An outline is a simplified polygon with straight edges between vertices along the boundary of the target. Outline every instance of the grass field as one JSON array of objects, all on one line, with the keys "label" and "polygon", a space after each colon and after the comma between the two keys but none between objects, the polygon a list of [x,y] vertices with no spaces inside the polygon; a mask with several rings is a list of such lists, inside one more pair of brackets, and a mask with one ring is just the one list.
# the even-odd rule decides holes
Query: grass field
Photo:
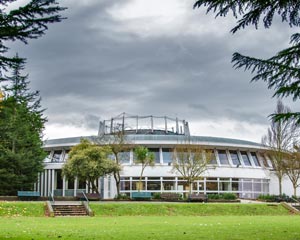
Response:
[{"label": "grass field", "polygon": [[[236,240],[259,239],[271,239],[300,240],[300,216],[296,215],[291,215],[287,210],[280,206],[261,204],[156,204],[142,203],[130,204],[120,203],[90,204],[96,213],[96,217],[60,217],[52,218],[39,216],[43,207],[43,203],[8,203],[0,202],[0,239],[24,239],[28,240],[51,239],[120,239],[124,240],[145,239],[157,239],[161,240],[166,239],[189,239],[193,240],[200,239]],[[26,208],[25,212],[33,211],[22,217],[23,214],[7,214],[14,209],[24,210]]]}]

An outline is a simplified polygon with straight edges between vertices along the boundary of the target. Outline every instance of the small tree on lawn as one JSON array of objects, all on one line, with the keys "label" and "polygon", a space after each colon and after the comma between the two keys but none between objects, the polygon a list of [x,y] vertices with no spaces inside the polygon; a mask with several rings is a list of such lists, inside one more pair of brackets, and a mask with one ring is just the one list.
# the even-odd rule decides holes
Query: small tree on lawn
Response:
[{"label": "small tree on lawn", "polygon": [[121,160],[123,159],[120,159],[121,154],[132,149],[132,145],[129,143],[123,130],[121,128],[118,130],[111,134],[102,136],[97,138],[96,141],[101,145],[106,145],[110,147],[113,155],[114,157],[115,162],[118,166],[113,173],[113,175],[115,182],[118,196],[120,193],[120,184],[121,180],[120,173],[122,169]]},{"label": "small tree on lawn", "polygon": [[99,193],[98,189],[96,185],[96,181],[101,177],[112,173],[117,170],[119,166],[109,158],[111,151],[110,147],[106,146],[99,146],[90,142],[90,141],[86,139],[82,139],[80,143],[76,146],[72,148],[69,154],[69,158],[67,162],[64,166],[62,171],[64,176],[68,178],[73,178],[77,177],[80,181],[87,181],[88,187],[92,189],[92,193],[93,192]]},{"label": "small tree on lawn", "polygon": [[210,162],[212,158],[212,154],[198,146],[189,144],[178,145],[174,150],[173,159],[173,172],[177,172],[181,175],[183,179],[187,181],[187,185],[189,186],[189,193],[193,192],[192,191],[192,183],[196,180],[200,180],[202,173],[206,171]]},{"label": "small tree on lawn", "polygon": [[141,146],[139,146],[134,150],[135,158],[136,156],[135,163],[137,164],[141,164],[142,166],[140,177],[140,180],[137,188],[138,190],[139,191],[143,189],[142,181],[142,177],[145,169],[148,165],[149,166],[153,167],[155,164],[155,157],[153,153],[149,151],[149,149],[145,147]]},{"label": "small tree on lawn", "polygon": [[299,187],[300,185],[299,181],[300,177],[300,154],[299,150],[300,150],[299,146],[294,146],[294,150],[290,155],[285,158],[284,163],[284,167],[286,175],[287,175],[292,183],[294,191],[294,195],[296,198],[297,194],[297,187]]},{"label": "small tree on lawn", "polygon": [[[286,172],[284,162],[288,152],[292,150],[294,143],[299,136],[299,127],[295,119],[289,119],[285,121],[281,119],[277,121],[271,118],[271,123],[267,133],[262,139],[262,143],[269,148],[269,155],[270,155],[275,175],[277,176],[279,183],[279,194],[282,195],[282,179]],[[287,113],[291,112],[289,108],[284,105],[281,101],[278,101],[274,114],[280,114]]]}]

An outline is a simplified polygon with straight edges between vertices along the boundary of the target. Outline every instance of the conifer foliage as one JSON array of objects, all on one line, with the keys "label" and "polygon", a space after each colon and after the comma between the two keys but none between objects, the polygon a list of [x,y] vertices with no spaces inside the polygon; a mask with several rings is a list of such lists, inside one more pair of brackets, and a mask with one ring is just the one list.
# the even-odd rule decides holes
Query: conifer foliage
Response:
[{"label": "conifer foliage", "polygon": [[63,18],[57,13],[64,10],[65,8],[59,6],[55,0],[32,0],[26,4],[22,6],[17,9],[8,10],[8,8],[13,2],[17,2],[17,0],[1,0],[0,3],[0,73],[3,73],[3,70],[6,70],[11,67],[14,62],[20,60],[19,58],[11,58],[4,55],[8,51],[7,42],[12,41],[18,40],[24,43],[27,43],[29,39],[35,39],[43,35],[47,29],[47,24],[56,22],[60,22]]},{"label": "conifer foliage", "polygon": [[[299,65],[300,53],[300,33],[294,33],[290,39],[290,47],[280,51],[275,55],[267,59],[260,59],[236,53],[233,54],[232,62],[236,68],[242,68],[250,71],[255,74],[251,81],[263,81],[267,83],[268,87],[275,90],[274,96],[279,97],[286,97],[291,96],[294,101],[300,100],[300,69]],[[203,7],[207,7],[207,12],[215,12],[217,17],[226,15],[232,13],[234,17],[238,19],[237,24],[230,32],[234,33],[250,25],[254,25],[257,29],[261,20],[265,28],[271,27],[274,17],[280,17],[283,23],[287,23],[289,27],[300,27],[300,1],[290,0],[239,0],[235,1],[231,0],[199,0],[194,4],[194,8]],[[300,112],[291,112],[287,113],[272,114],[273,119],[277,121],[282,120],[294,119],[300,124]]]},{"label": "conifer foliage", "polygon": [[38,174],[43,168],[43,160],[46,156],[42,148],[42,133],[46,120],[43,116],[43,110],[41,110],[39,92],[30,92],[29,87],[28,76],[21,73],[24,68],[24,61],[16,56],[12,62],[12,71],[11,75],[2,77],[2,82],[5,96],[0,103],[0,191],[0,195],[16,195],[17,190],[32,190],[34,182],[36,182]]}]

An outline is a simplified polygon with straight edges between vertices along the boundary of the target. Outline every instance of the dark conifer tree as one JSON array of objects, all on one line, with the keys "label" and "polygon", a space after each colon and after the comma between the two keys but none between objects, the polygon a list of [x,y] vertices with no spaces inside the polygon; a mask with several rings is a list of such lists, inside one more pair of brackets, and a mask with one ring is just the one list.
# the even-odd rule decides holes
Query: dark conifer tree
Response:
[{"label": "dark conifer tree", "polygon": [[[236,68],[243,68],[250,71],[255,74],[251,81],[263,81],[267,83],[268,87],[275,90],[274,96],[279,97],[284,97],[291,96],[294,101],[299,101],[300,97],[300,67],[299,63],[300,55],[300,33],[294,33],[290,39],[290,47],[280,51],[274,56],[267,59],[260,59],[236,53],[233,54],[232,62]],[[300,1],[296,0],[220,0],[199,0],[194,4],[194,8],[203,7],[207,7],[207,12],[216,12],[216,17],[225,16],[231,14],[238,19],[237,24],[230,32],[234,33],[250,25],[254,25],[257,29],[261,21],[266,29],[271,27],[274,17],[278,17],[289,27],[295,27],[299,32],[300,20]],[[294,119],[300,124],[300,112],[289,112],[283,113],[272,114],[273,119],[277,121],[282,120]]]},{"label": "dark conifer tree", "polygon": [[4,76],[2,80],[4,87],[5,97],[0,103],[0,191],[0,195],[16,195],[17,190],[32,190],[34,182],[36,182],[38,174],[43,168],[43,160],[45,157],[45,153],[42,148],[42,133],[46,120],[40,105],[40,98],[38,92],[31,92],[29,89],[28,75],[20,75],[24,67],[24,60],[20,59],[16,56],[12,62],[12,74],[9,76]]}]

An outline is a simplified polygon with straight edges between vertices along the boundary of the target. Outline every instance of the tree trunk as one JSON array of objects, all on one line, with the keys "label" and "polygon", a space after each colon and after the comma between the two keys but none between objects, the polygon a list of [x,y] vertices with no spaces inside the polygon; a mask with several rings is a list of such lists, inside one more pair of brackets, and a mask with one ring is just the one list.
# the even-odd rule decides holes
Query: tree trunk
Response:
[{"label": "tree trunk", "polygon": [[114,172],[113,176],[114,174],[115,184],[116,182],[117,196],[121,195],[120,194],[120,176],[119,172]]},{"label": "tree trunk", "polygon": [[282,177],[278,177],[279,185],[279,194],[281,197],[282,193]]},{"label": "tree trunk", "polygon": [[297,198],[297,184],[293,184],[294,192],[294,197]]}]

